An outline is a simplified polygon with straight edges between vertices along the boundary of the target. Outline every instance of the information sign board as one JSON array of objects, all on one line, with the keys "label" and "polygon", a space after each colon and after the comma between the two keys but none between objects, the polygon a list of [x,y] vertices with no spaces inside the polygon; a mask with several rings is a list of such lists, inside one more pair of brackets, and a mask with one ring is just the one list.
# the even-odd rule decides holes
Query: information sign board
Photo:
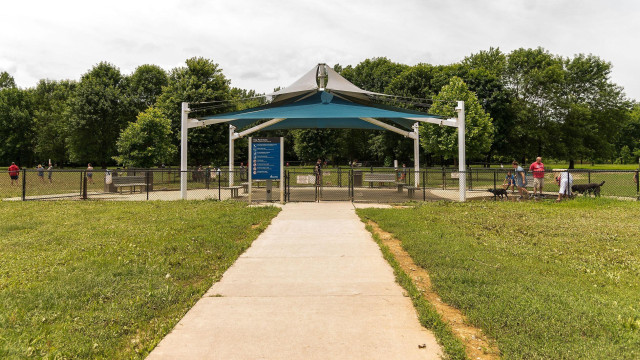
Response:
[{"label": "information sign board", "polygon": [[276,180],[280,179],[281,161],[281,139],[277,137],[269,138],[257,138],[253,137],[250,145],[251,151],[251,161],[250,168],[252,180]]}]

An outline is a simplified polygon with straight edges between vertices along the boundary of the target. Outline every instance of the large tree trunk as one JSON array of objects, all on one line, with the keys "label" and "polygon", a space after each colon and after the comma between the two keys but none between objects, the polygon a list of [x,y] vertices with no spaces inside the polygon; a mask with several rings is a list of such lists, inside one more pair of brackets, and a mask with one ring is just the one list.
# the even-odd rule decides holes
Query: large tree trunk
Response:
[{"label": "large tree trunk", "polygon": [[569,169],[574,169],[575,167],[575,163],[574,159],[570,159],[569,162]]}]

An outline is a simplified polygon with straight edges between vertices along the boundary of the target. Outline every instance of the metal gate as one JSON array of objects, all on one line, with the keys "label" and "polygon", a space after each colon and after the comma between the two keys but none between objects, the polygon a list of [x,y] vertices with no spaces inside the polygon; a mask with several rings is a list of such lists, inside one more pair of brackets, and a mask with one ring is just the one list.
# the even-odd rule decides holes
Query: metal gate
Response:
[{"label": "metal gate", "polygon": [[351,201],[353,192],[352,170],[348,169],[334,168],[336,169],[323,170],[317,175],[313,169],[305,169],[287,170],[285,173],[285,200],[288,202],[307,202],[330,201]]}]

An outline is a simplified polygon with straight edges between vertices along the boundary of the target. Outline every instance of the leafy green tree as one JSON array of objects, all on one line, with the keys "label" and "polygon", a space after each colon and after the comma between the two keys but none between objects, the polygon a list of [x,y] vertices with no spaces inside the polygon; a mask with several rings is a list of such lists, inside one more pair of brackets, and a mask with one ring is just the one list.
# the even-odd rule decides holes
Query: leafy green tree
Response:
[{"label": "leafy green tree", "polygon": [[34,140],[33,106],[30,91],[21,89],[14,87],[11,87],[0,90],[0,139],[2,139],[0,146],[0,162],[5,164],[13,162],[21,166],[28,166],[32,165],[34,158],[33,148]]},{"label": "leafy green tree", "polygon": [[636,157],[640,156],[640,104],[635,104],[631,111],[630,111],[626,122],[620,126],[618,134],[616,136],[616,145],[619,151],[625,146],[633,150],[633,152]]},{"label": "leafy green tree", "polygon": [[434,85],[433,81],[437,71],[437,68],[428,64],[419,64],[414,66],[408,67],[391,80],[386,90],[389,94],[406,97],[421,99],[425,102],[433,97],[440,89],[434,89]]},{"label": "leafy green tree", "polygon": [[554,107],[553,99],[560,92],[564,75],[563,64],[563,59],[550,53],[542,48],[532,49],[525,49],[521,48],[513,51],[508,55],[504,81],[507,88],[512,91],[514,120],[510,139],[516,143],[511,146],[514,157],[522,161],[540,156],[555,156],[558,136],[557,123],[553,118]]},{"label": "leafy green tree", "polygon": [[490,150],[490,154],[503,159],[512,159],[517,156],[518,139],[513,132],[515,117],[513,92],[505,85],[507,62],[507,56],[496,48],[491,48],[487,51],[481,51],[463,59],[461,70],[459,75],[476,95],[484,110],[491,115],[495,131],[494,141]]},{"label": "leafy green tree", "polygon": [[70,103],[71,107],[71,115],[69,123],[69,136],[68,140],[70,159],[74,163],[94,162],[104,166],[113,161],[112,157],[116,155],[116,141],[121,131],[134,116],[134,109],[128,100],[124,78],[117,67],[102,61],[81,77]]},{"label": "leafy green tree", "polygon": [[342,69],[341,74],[344,77],[355,85],[363,89],[375,92],[384,92],[395,77],[408,67],[407,65],[395,63],[384,57],[379,58],[367,59],[354,67],[348,66]]},{"label": "leafy green tree", "polygon": [[338,148],[339,130],[331,129],[299,129],[297,130],[292,130],[294,137],[294,150],[300,160],[308,162],[313,162],[319,159],[335,161],[339,153]]},{"label": "leafy green tree", "polygon": [[572,169],[575,159],[613,158],[616,152],[615,143],[619,130],[627,121],[631,104],[625,97],[621,88],[610,81],[611,64],[595,56],[579,54],[573,58],[564,60],[565,75],[561,84],[561,91],[551,100],[554,107],[553,119],[558,123],[559,133],[559,150],[556,156],[569,160]]},{"label": "leafy green tree", "polygon": [[0,72],[0,90],[7,88],[15,88],[16,86],[14,78],[13,78],[7,71]]},{"label": "leafy green tree", "polygon": [[[455,107],[457,101],[465,101],[466,129],[466,154],[469,159],[482,158],[490,149],[494,135],[494,129],[491,118],[482,108],[475,94],[470,91],[462,79],[455,77],[434,97],[434,103],[430,112],[448,117],[456,117]],[[420,127],[421,143],[426,151],[434,155],[450,159],[457,157],[457,129],[448,127],[427,124]]]},{"label": "leafy green tree", "polygon": [[156,103],[157,99],[161,95],[163,87],[168,85],[168,78],[167,74],[163,69],[156,65],[145,64],[137,67],[133,74],[128,79],[128,85],[129,95],[133,104],[138,112],[143,111],[148,107]]},{"label": "leafy green tree", "polygon": [[36,86],[33,92],[34,115],[35,131],[35,154],[41,162],[48,158],[57,163],[67,163],[69,160],[66,141],[69,135],[68,119],[70,115],[70,110],[69,103],[74,93],[76,83],[68,80],[61,81],[41,80]]},{"label": "leafy green tree", "polygon": [[[158,99],[156,106],[172,121],[172,131],[175,137],[174,144],[179,145],[181,126],[181,102],[187,102],[192,103],[192,112],[190,116],[194,117],[225,112],[235,110],[235,103],[224,107],[218,101],[228,101],[232,99],[231,90],[229,85],[230,81],[225,77],[217,64],[210,60],[199,57],[195,57],[186,60],[186,67],[180,67],[172,69],[169,74],[168,84]],[[188,133],[189,138],[188,157],[190,163],[195,164],[221,163],[226,162],[228,141],[228,124],[218,124],[205,127],[190,129]],[[206,102],[206,104],[198,105],[199,102]]]},{"label": "leafy green tree", "polygon": [[173,137],[171,130],[171,120],[166,117],[163,112],[154,107],[150,107],[139,114],[136,121],[129,124],[121,133],[117,142],[117,147],[119,155],[113,158],[120,164],[130,167],[141,167],[145,168],[164,163],[172,159],[177,152],[177,147],[172,143]]}]

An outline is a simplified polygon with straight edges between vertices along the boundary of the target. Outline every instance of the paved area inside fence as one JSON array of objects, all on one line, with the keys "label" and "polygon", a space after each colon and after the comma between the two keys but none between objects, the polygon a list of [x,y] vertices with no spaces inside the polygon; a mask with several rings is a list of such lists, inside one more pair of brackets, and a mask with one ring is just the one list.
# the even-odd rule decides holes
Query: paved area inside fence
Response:
[{"label": "paved area inside fence", "polygon": [[328,203],[288,203],[268,228],[189,312],[149,355],[148,359],[436,359],[442,354],[432,333],[421,326],[410,300],[396,282],[391,268],[384,260],[378,247],[355,213],[353,204],[346,202]]}]

